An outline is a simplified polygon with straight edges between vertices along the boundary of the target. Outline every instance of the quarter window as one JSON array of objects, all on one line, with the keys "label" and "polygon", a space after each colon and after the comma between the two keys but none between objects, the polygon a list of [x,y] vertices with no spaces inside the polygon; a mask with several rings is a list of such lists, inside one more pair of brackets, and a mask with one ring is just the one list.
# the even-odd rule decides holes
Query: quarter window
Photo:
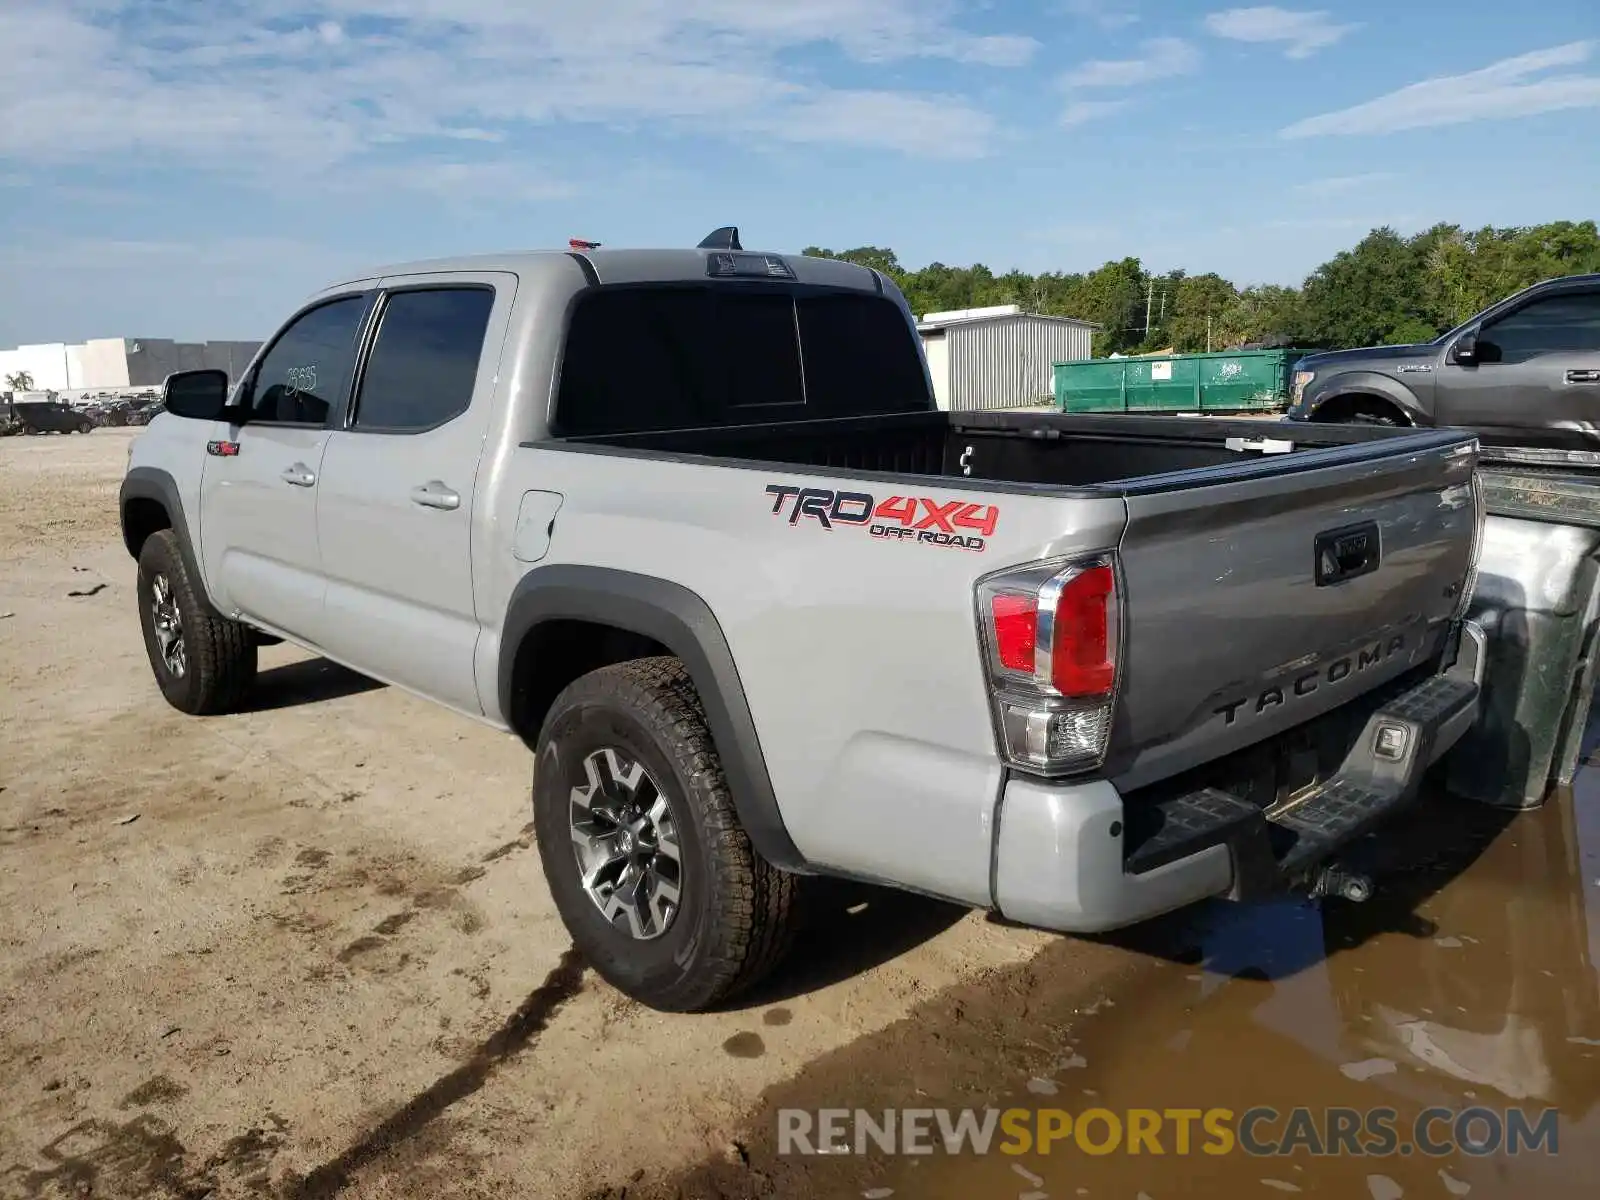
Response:
[{"label": "quarter window", "polygon": [[390,431],[418,431],[442,425],[465,412],[470,406],[494,298],[493,291],[482,286],[395,292],[388,297],[380,316],[378,332],[364,371],[352,424],[355,429]]},{"label": "quarter window", "polygon": [[301,315],[285,329],[264,357],[255,375],[250,398],[249,422],[265,424],[324,424],[331,409],[343,401],[355,360],[357,338],[369,303],[366,296],[349,296],[326,303]]}]

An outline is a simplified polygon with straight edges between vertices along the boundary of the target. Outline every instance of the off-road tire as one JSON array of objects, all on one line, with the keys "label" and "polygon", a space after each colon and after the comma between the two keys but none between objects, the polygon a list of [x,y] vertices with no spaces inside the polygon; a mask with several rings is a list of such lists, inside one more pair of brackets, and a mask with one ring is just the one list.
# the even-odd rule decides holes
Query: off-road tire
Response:
[{"label": "off-road tire", "polygon": [[[539,734],[533,793],[535,831],[546,878],[563,921],[583,956],[602,978],[633,999],[660,1011],[689,1012],[711,1008],[762,979],[783,958],[793,934],[797,878],[760,858],[740,824],[699,696],[682,661],[671,657],[652,657],[605,667],[577,679],[556,698]],[[659,936],[643,941],[610,924],[585,889],[574,849],[570,810],[572,790],[588,781],[582,764],[590,753],[608,746],[642,764],[673,811],[681,859],[681,892],[678,911]]]},{"label": "off-road tire", "polygon": [[[137,594],[142,628],[151,668],[163,696],[174,707],[190,715],[215,715],[237,710],[257,672],[257,649],[248,627],[219,615],[191,579],[176,535],[169,529],[152,534],[142,546],[138,561]],[[182,675],[175,674],[163,659],[152,613],[154,580],[163,574],[169,582],[172,598],[181,617],[187,667]]]}]

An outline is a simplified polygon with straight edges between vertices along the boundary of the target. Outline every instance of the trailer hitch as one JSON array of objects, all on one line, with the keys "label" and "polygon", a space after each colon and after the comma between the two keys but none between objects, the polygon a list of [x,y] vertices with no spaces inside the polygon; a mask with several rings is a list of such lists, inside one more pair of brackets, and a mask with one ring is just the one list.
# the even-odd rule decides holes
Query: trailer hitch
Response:
[{"label": "trailer hitch", "polygon": [[1366,902],[1373,894],[1374,886],[1370,876],[1335,865],[1330,865],[1319,870],[1309,894],[1314,898],[1336,896],[1354,903]]}]

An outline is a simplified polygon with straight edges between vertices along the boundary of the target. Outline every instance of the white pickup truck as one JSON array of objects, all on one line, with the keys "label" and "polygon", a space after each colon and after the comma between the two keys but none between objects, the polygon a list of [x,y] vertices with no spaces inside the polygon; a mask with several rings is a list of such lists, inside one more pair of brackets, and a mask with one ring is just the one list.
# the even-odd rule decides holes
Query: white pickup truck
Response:
[{"label": "white pickup truck", "polygon": [[763,975],[784,949],[798,876],[825,872],[921,891],[1057,930],[1105,930],[1206,898],[1302,886],[1360,891],[1337,871],[1337,851],[1411,798],[1423,773],[1475,718],[1483,635],[1462,620],[1482,522],[1474,438],[1458,432],[1309,427],[1294,446],[1263,438],[1259,423],[938,411],[906,302],[884,276],[853,264],[747,251],[724,229],[693,250],[547,252],[402,265],[325,289],[287,320],[233,387],[221,372],[182,372],[166,381],[165,411],[133,445],[120,503],[150,662],[165,699],[188,714],[221,714],[244,704],[261,642],[282,638],[525,739],[536,752],[532,806],[543,865],[558,908],[587,961],[624,992],[663,1010],[709,1007]]}]

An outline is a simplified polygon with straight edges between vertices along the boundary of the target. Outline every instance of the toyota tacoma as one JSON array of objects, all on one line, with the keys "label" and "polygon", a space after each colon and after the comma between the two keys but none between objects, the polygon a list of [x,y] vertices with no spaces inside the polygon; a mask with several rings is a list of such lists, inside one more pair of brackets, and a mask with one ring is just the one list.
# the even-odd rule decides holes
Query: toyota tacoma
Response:
[{"label": "toyota tacoma", "polygon": [[119,500],[149,660],[165,700],[197,716],[244,707],[260,644],[282,639],[524,739],[534,752],[532,805],[538,849],[555,903],[586,961],[626,994],[662,1010],[702,1010],[762,977],[784,951],[800,877],[825,874],[897,886],[1059,931],[1106,931],[1210,897],[1248,897],[1291,887],[1360,892],[1338,869],[1340,849],[1412,799],[1423,774],[1475,719],[1483,635],[1463,619],[1482,521],[1474,437],[1463,432],[1310,427],[1296,444],[1257,422],[938,410],[907,303],[885,275],[851,263],[745,250],[727,228],[692,249],[552,251],[399,265],[326,288],[288,318],[237,382],[216,371],[182,371],[164,385],[165,410],[134,443]]}]

